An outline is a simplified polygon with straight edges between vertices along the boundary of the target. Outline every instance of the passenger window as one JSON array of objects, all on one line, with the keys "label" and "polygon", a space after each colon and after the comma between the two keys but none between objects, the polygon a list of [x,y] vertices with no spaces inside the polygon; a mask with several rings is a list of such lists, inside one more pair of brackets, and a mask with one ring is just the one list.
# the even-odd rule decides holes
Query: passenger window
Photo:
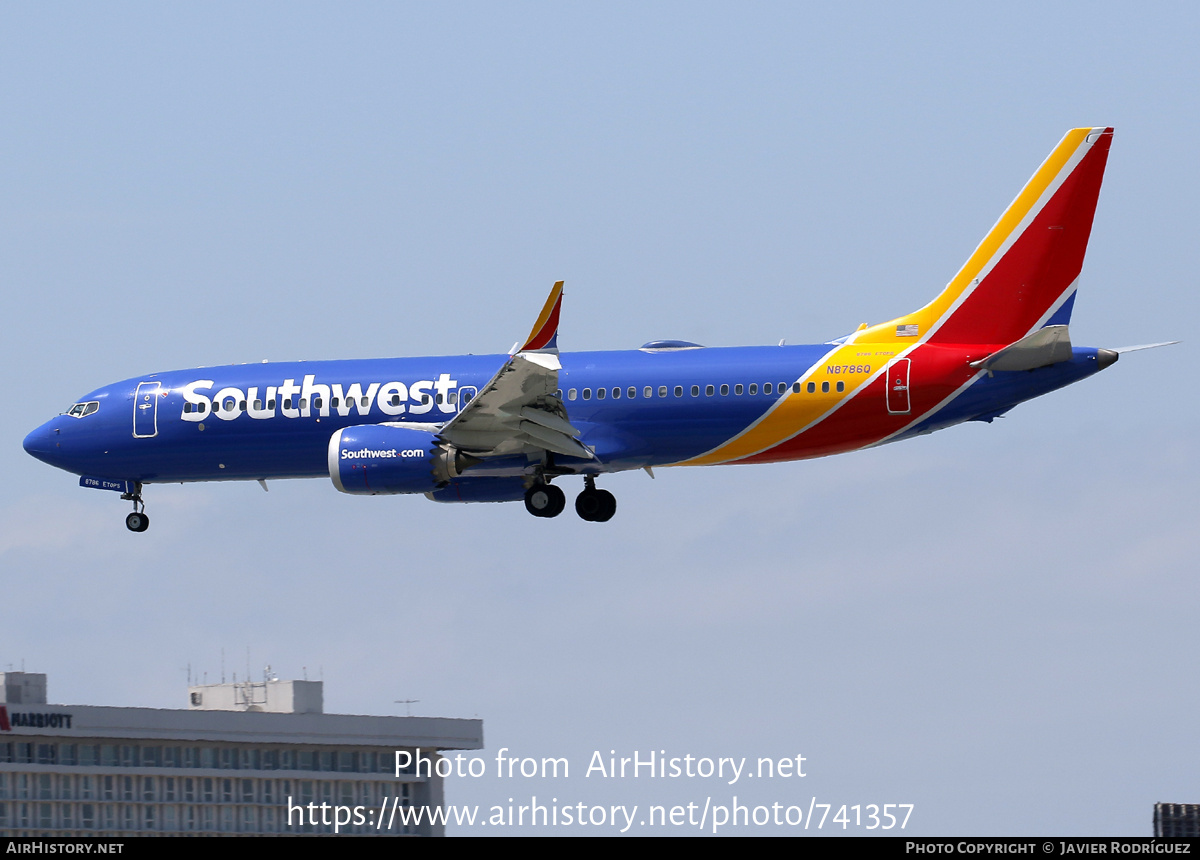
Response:
[{"label": "passenger window", "polygon": [[621,396],[621,389],[616,387],[612,388],[612,399],[619,399]]},{"label": "passenger window", "polygon": [[436,396],[436,401],[439,405],[443,403],[443,394],[439,392]]},{"label": "passenger window", "polygon": [[283,403],[283,409],[291,409],[292,403],[291,398],[286,398]]},{"label": "passenger window", "polygon": [[[653,386],[645,386],[643,390],[643,396],[646,398],[651,398],[653,395]],[[665,394],[665,390],[663,393]]]},{"label": "passenger window", "polygon": [[765,383],[763,386],[763,393],[767,395],[772,394],[773,390],[773,385],[770,383]]},{"label": "passenger window", "polygon": [[[448,404],[457,404],[458,398],[458,391],[453,391],[448,394]],[[557,393],[557,397],[561,398],[561,389]]]},{"label": "passenger window", "polygon": [[630,386],[627,390],[627,397],[631,399],[636,398],[636,387]]},{"label": "passenger window", "polygon": [[828,393],[830,389],[829,386],[829,381],[824,381],[826,382],[822,382],[822,393]]},{"label": "passenger window", "polygon": [[573,389],[569,389],[567,394],[568,400],[572,401],[576,400],[577,394],[577,389],[571,388]]},{"label": "passenger window", "polygon": [[[421,401],[423,405],[429,405],[431,402],[431,396],[427,394],[424,394]],[[369,398],[363,397],[361,400],[361,404],[363,407],[367,407],[369,403]]]},{"label": "passenger window", "polygon": [[308,409],[307,398],[301,398],[299,402],[299,409]]},{"label": "passenger window", "polygon": [[787,383],[782,382],[777,385],[777,390],[780,395],[785,394],[787,389]]},{"label": "passenger window", "polygon": [[816,383],[811,381],[807,383],[807,393],[814,393],[816,389]]},{"label": "passenger window", "polygon": [[261,411],[262,407],[262,399],[255,399],[253,405],[254,411]]},{"label": "passenger window", "polygon": [[739,396],[743,394],[743,384],[737,384],[734,389],[735,395],[739,395]]},{"label": "passenger window", "polygon": [[715,392],[715,387],[711,384],[707,384],[705,390],[706,396],[713,396]]},{"label": "passenger window", "polygon": [[755,382],[755,384],[750,384],[749,389],[749,394],[752,396],[757,395],[758,391],[758,386]]},{"label": "passenger window", "polygon": [[185,402],[183,412],[187,414],[192,412],[192,404],[189,402]]},{"label": "passenger window", "polygon": [[[276,407],[276,401],[273,399],[269,399],[267,403],[267,409],[273,411]],[[201,405],[201,412],[204,411],[202,403]]]},{"label": "passenger window", "polygon": [[398,394],[393,394],[390,399],[390,405],[394,406],[398,406],[400,401]]},{"label": "passenger window", "polygon": [[838,392],[844,392],[845,388],[844,381],[837,381],[836,388]]},{"label": "passenger window", "polygon": [[[331,404],[332,408],[338,408],[340,402],[338,397],[333,397],[331,400]],[[273,408],[273,402],[270,402],[269,408]]]},{"label": "passenger window", "polygon": [[675,386],[674,391],[674,395],[677,397],[683,397],[683,386]]},{"label": "passenger window", "polygon": [[316,409],[321,409],[323,403],[322,398],[318,397],[313,399],[313,407]]},{"label": "passenger window", "polygon": [[202,402],[198,404],[199,412],[203,414],[207,411],[207,407],[206,403]]},{"label": "passenger window", "polygon": [[596,392],[597,399],[601,400],[605,398],[607,394],[607,389],[602,388],[598,388]]},{"label": "passenger window", "polygon": [[797,394],[801,392],[801,383],[798,381],[792,384],[792,391]]},{"label": "passenger window", "polygon": [[667,397],[668,393],[668,389],[665,385],[659,387],[658,391],[658,395],[661,399]]},{"label": "passenger window", "polygon": [[591,388],[583,388],[582,395],[584,400],[589,400],[591,397]]},{"label": "passenger window", "polygon": [[243,400],[244,401],[240,401],[239,408],[242,411],[246,411],[247,402]]}]

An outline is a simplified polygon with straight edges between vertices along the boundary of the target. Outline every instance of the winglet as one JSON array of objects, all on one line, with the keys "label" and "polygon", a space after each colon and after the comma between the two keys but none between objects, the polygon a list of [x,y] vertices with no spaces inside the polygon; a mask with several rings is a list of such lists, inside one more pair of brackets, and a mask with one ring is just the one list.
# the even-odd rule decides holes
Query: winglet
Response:
[{"label": "winglet", "polygon": [[518,351],[548,351],[557,352],[557,337],[564,281],[558,281],[554,285],[547,300],[540,313],[525,344]]}]

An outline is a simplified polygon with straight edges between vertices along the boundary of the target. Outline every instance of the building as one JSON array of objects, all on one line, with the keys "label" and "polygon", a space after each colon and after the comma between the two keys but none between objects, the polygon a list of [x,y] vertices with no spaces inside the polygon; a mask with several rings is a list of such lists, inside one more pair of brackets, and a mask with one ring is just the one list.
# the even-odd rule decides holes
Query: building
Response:
[{"label": "building", "polygon": [[1200,804],[1156,803],[1154,814],[1154,837],[1185,838],[1195,838],[1200,836]]},{"label": "building", "polygon": [[323,714],[323,682],[266,680],[260,683],[190,686],[188,710],[47,704],[45,674],[0,672],[0,836],[296,834],[444,835],[444,826],[428,818],[429,810],[443,805],[443,783],[436,766],[440,751],[482,748],[481,720]]}]

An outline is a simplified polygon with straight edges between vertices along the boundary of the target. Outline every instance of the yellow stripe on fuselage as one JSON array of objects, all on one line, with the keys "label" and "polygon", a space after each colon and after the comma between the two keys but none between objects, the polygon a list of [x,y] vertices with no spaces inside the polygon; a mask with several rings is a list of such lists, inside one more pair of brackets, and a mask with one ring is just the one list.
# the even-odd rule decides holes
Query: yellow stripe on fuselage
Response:
[{"label": "yellow stripe on fuselage", "polygon": [[[676,465],[707,465],[739,459],[758,453],[796,435],[825,417],[857,392],[900,351],[887,346],[877,348],[870,344],[847,344],[835,347],[801,377],[801,393],[792,393],[790,386],[787,394],[779,400],[765,416],[738,436],[707,453]],[[838,392],[835,385],[840,381],[845,383],[845,392]],[[806,388],[809,382],[815,383],[816,391],[810,394]],[[822,385],[829,382],[829,393],[821,392]]]}]

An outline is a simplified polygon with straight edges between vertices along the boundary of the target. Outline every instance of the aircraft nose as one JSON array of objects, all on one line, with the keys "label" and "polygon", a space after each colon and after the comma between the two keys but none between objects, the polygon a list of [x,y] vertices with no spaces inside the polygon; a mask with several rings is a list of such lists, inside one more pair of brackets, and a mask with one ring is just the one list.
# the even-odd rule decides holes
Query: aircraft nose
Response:
[{"label": "aircraft nose", "polygon": [[52,461],[58,446],[57,438],[59,434],[55,422],[51,421],[39,427],[27,435],[23,442],[23,447],[26,452],[38,459],[48,463]]}]

